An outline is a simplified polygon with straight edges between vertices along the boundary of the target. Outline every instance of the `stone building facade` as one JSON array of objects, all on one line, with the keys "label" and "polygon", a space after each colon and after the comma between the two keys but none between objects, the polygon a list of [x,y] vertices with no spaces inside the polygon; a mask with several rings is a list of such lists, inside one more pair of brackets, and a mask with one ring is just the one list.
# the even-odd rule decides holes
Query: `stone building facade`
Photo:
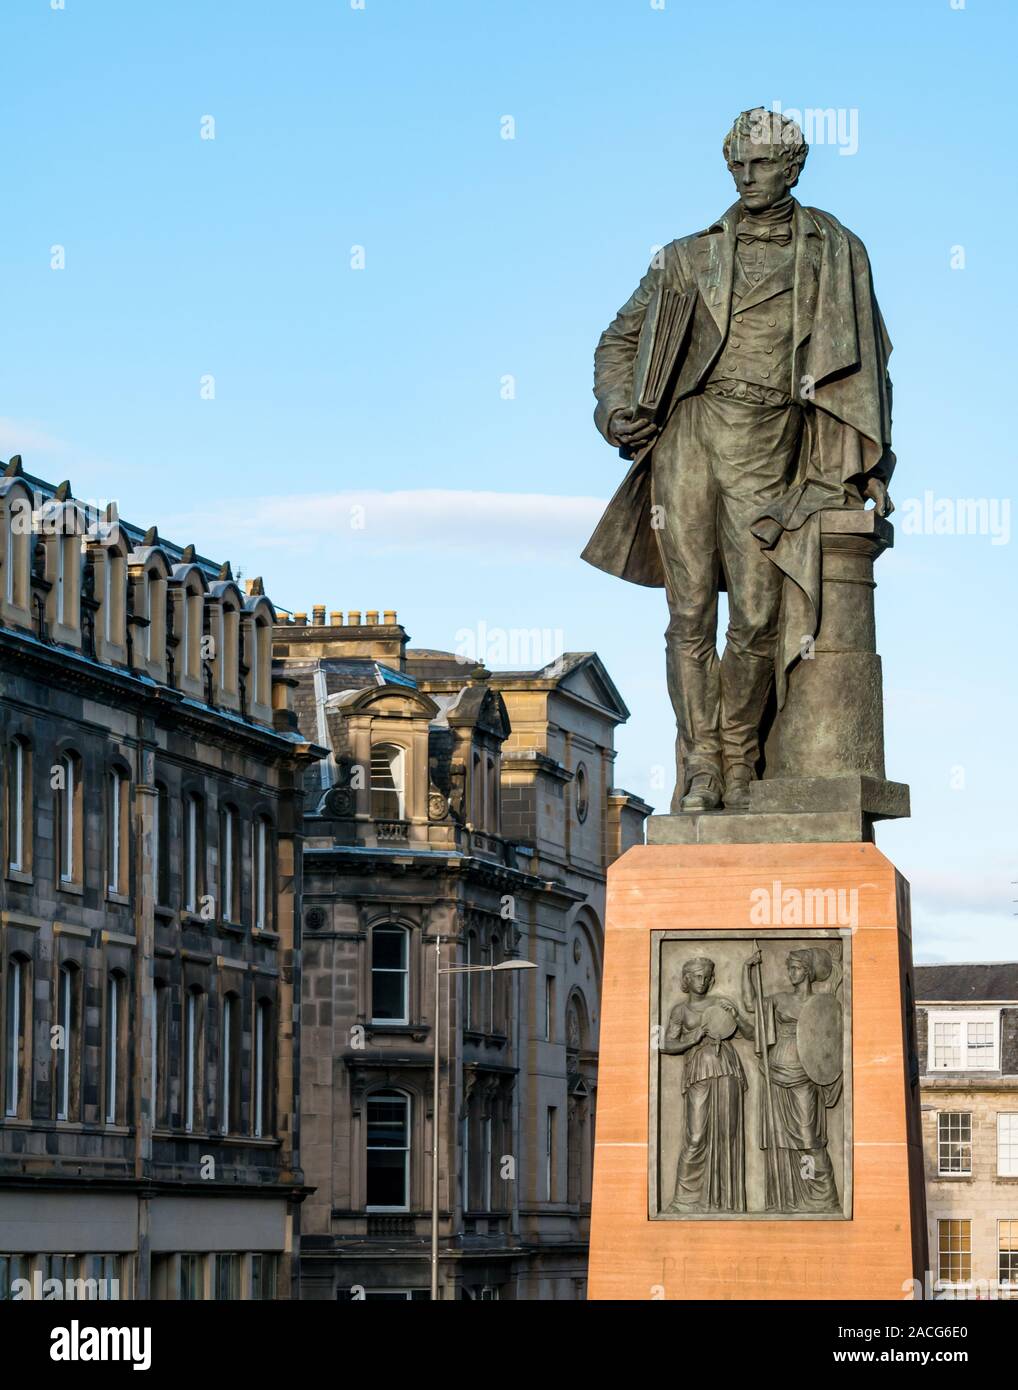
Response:
[{"label": "stone building facade", "polygon": [[917,1016],[932,1283],[934,1296],[953,1298],[1018,1298],[1018,962],[920,966],[916,968]]},{"label": "stone building facade", "polygon": [[299,1205],[306,1193],[298,1149],[299,918],[304,770],[319,751],[297,733],[286,699],[290,688],[272,675],[273,608],[257,580],[242,589],[224,567],[116,519],[91,513],[70,492],[26,475],[15,458],[0,481],[0,845],[0,1297],[53,1295],[52,1279],[80,1295],[178,1299],[294,1297]]},{"label": "stone building facade", "polygon": [[[302,1151],[311,1194],[302,1216],[302,1297],[407,1300],[428,1297],[432,1141],[439,1125],[440,1293],[444,1299],[578,1299],[584,1297],[597,1075],[597,1037],[606,869],[612,860],[642,837],[647,805],[612,788],[613,731],[629,714],[596,654],[569,655],[543,670],[494,674],[444,652],[413,650],[393,612],[338,614],[315,608],[276,627],[276,664],[296,682],[295,708],[302,732],[330,752],[307,776],[302,1043]],[[516,957],[533,963],[533,970],[442,975],[441,1084],[437,1118],[431,1105],[436,941],[443,965],[491,966]]]}]

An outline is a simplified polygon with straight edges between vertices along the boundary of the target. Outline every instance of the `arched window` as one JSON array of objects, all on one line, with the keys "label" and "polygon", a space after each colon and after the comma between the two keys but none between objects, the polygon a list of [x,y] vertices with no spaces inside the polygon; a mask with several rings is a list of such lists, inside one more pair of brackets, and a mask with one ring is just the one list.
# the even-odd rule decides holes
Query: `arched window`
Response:
[{"label": "arched window", "polygon": [[408,958],[409,934],[407,929],[396,924],[384,924],[373,928],[371,939],[372,1022],[386,1022],[405,1025],[409,1023],[409,979]]},{"label": "arched window", "polygon": [[367,1122],[366,1165],[366,1206],[369,1211],[408,1211],[410,1201],[410,1130],[411,1108],[409,1096],[400,1091],[384,1090],[371,1093],[366,1100]]},{"label": "arched window", "polygon": [[[489,1010],[490,1032],[500,1034],[506,1031],[505,1022],[504,989],[507,982],[507,976],[505,972],[492,969],[487,974],[489,998]],[[502,938],[496,933],[491,936],[490,953],[490,964],[494,967],[503,960]]]},{"label": "arched window", "polygon": [[198,914],[205,891],[204,802],[197,793],[188,793],[184,799],[184,846],[184,909],[192,915]]},{"label": "arched window", "polygon": [[205,995],[198,987],[189,988],[185,998],[184,1035],[184,1126],[186,1131],[191,1132],[201,1128],[203,1120]]},{"label": "arched window", "polygon": [[240,888],[241,884],[241,857],[240,818],[236,808],[228,805],[221,811],[219,856],[220,866],[220,913],[222,921],[233,924],[239,923],[241,918]]},{"label": "arched window", "polygon": [[162,906],[168,905],[170,901],[169,872],[170,866],[170,812],[168,787],[163,783],[157,782],[154,787],[156,792],[153,808],[154,818],[152,840],[152,852],[153,858],[152,875],[156,904]]},{"label": "arched window", "polygon": [[124,1124],[126,1119],[126,1090],[127,999],[125,975],[120,971],[112,971],[107,975],[106,990],[106,1028],[104,1054],[105,1092],[106,1096],[105,1117],[107,1124]]},{"label": "arched window", "polygon": [[489,754],[486,758],[485,813],[485,828],[493,833],[497,833],[498,825],[498,784],[495,757]]},{"label": "arched window", "polygon": [[129,780],[121,768],[113,767],[107,771],[106,830],[107,892],[112,895],[125,897],[129,891]]},{"label": "arched window", "polygon": [[273,1058],[274,1054],[272,1021],[273,1013],[271,1002],[261,998],[256,1004],[254,1025],[253,1092],[253,1120],[252,1129],[255,1137],[262,1137],[272,1133],[273,1116],[274,1075]]},{"label": "arched window", "polygon": [[484,799],[483,794],[483,763],[480,753],[475,750],[472,759],[472,769],[470,795],[470,820],[473,827],[478,827],[482,824]]},{"label": "arched window", "polygon": [[4,998],[4,1114],[10,1118],[26,1117],[30,1109],[28,1090],[30,1040],[31,1036],[31,992],[30,985],[31,965],[27,958],[15,954],[8,961]]},{"label": "arched window", "polygon": [[55,1023],[59,1031],[56,1035],[56,1119],[65,1121],[78,1118],[79,1105],[80,1044],[81,974],[75,963],[62,964],[58,973]]},{"label": "arched window", "polygon": [[82,805],[81,761],[76,752],[68,751],[62,755],[57,766],[56,803],[58,877],[62,886],[80,886],[82,882],[83,825]]},{"label": "arched window", "polygon": [[31,872],[32,839],[31,750],[27,740],[19,736],[10,742],[7,769],[7,854],[9,871],[26,874]]},{"label": "arched window", "polygon": [[[464,983],[464,1027],[468,1030],[473,1029],[479,1021],[478,1016],[477,1000],[479,973],[467,973]],[[471,929],[467,931],[465,946],[465,964],[469,966],[479,964],[478,940],[476,931]]]},{"label": "arched window", "polygon": [[230,992],[223,996],[220,1043],[220,1127],[223,1134],[240,1131],[240,1057],[241,1035],[240,1000],[236,993]]},{"label": "arched window", "polygon": [[371,814],[373,819],[386,821],[403,820],[405,816],[405,751],[396,745],[379,744],[373,746],[371,752]]},{"label": "arched window", "polygon": [[165,979],[155,978],[154,983],[154,995],[152,1021],[152,1078],[153,1122],[156,1127],[168,1124],[169,1078],[169,1059],[168,1052],[170,1025],[171,986]]},{"label": "arched window", "polygon": [[274,880],[275,840],[272,822],[267,815],[256,816],[253,829],[254,839],[253,867],[254,873],[254,926],[257,931],[273,931],[275,919],[274,905]]}]

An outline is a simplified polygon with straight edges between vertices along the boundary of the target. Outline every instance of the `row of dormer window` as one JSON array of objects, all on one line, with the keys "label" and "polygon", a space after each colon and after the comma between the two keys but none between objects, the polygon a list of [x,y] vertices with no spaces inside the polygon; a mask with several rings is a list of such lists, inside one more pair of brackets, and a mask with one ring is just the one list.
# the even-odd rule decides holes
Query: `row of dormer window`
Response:
[{"label": "row of dormer window", "polygon": [[246,595],[224,569],[219,579],[211,581],[202,566],[188,558],[177,562],[157,541],[133,549],[126,531],[114,520],[97,527],[77,501],[50,499],[41,504],[21,478],[0,481],[0,625],[32,632],[111,665],[125,667],[195,697],[271,724],[272,605],[263,594]]}]

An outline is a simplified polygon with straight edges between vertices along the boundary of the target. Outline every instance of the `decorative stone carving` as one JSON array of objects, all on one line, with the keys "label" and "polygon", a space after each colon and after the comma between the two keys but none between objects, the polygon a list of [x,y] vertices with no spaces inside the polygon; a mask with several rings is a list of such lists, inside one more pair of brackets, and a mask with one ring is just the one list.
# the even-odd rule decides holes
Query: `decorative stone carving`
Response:
[{"label": "decorative stone carving", "polygon": [[652,933],[650,1219],[836,1219],[851,1216],[851,1137],[850,932],[843,928],[752,931]]}]

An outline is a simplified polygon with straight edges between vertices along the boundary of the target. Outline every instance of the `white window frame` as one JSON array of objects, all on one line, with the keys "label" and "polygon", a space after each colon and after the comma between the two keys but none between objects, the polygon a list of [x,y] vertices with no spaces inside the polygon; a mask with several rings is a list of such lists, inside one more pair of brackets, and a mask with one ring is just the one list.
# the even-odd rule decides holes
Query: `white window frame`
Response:
[{"label": "white window frame", "polygon": [[[953,1215],[937,1218],[937,1242],[936,1253],[937,1275],[935,1287],[942,1291],[967,1289],[971,1287],[973,1275],[973,1221],[971,1216]],[[969,1278],[957,1281],[943,1279],[940,1273],[943,1250],[941,1227],[950,1222],[966,1223],[968,1227],[968,1242]],[[953,1253],[948,1249],[947,1254]],[[958,1251],[959,1254],[967,1252]]]},{"label": "white window frame", "polygon": [[120,978],[111,971],[107,977],[107,1027],[106,1050],[106,1124],[113,1124],[117,1123],[117,1111],[119,1076],[119,1010]]},{"label": "white window frame", "polygon": [[492,1120],[490,1115],[485,1115],[481,1122],[482,1202],[482,1210],[488,1212],[492,1211]]},{"label": "white window frame", "polygon": [[[937,1166],[938,1176],[952,1178],[972,1176],[973,1125],[973,1114],[969,1111],[950,1111],[944,1110],[937,1113]],[[959,1122],[966,1116],[968,1120],[968,1166],[963,1168],[944,1167],[945,1148],[950,1144],[961,1146],[966,1142],[959,1138],[945,1138],[941,1126],[942,1121],[948,1121],[948,1133],[950,1134],[952,1118]]]},{"label": "white window frame", "polygon": [[[1018,1177],[1018,1111],[997,1112],[997,1158],[996,1171],[998,1176],[1007,1177]],[[1002,1146],[1011,1151],[1007,1164],[1002,1159]],[[1003,1139],[1004,1128],[1013,1131],[1008,1139]]]},{"label": "white window frame", "polygon": [[21,1036],[23,1021],[21,1017],[23,986],[22,978],[23,964],[20,958],[13,957],[8,960],[8,972],[6,982],[6,1017],[5,1021],[6,1065],[6,1086],[5,1115],[9,1117],[17,1117],[20,1106],[20,1068]]},{"label": "white window frame", "polygon": [[1018,1217],[1006,1217],[997,1219],[996,1227],[997,1273],[997,1285],[998,1291],[1003,1293],[1006,1299],[1010,1300],[1018,1297],[1018,1262],[1014,1262],[1015,1266],[1014,1277],[1009,1281],[1000,1280],[1000,1267],[1001,1255],[1005,1253],[1014,1254],[1010,1249],[1006,1252],[1001,1247],[1002,1227],[1006,1225],[1018,1229]]},{"label": "white window frame", "polygon": [[364,1205],[367,1213],[406,1212],[410,1210],[411,1161],[413,1140],[411,1127],[413,1115],[410,1095],[396,1088],[383,1087],[380,1091],[371,1093],[366,1099],[365,1104],[378,1100],[380,1095],[386,1104],[394,1104],[397,1096],[401,1102],[404,1116],[406,1142],[404,1146],[397,1150],[392,1146],[381,1147],[369,1144],[370,1136],[367,1120],[367,1110],[365,1108],[365,1187],[367,1176],[367,1155],[378,1147],[381,1152],[398,1151],[405,1155],[403,1171],[404,1181],[403,1202],[399,1205]]},{"label": "white window frame", "polygon": [[185,1130],[193,1133],[196,1111],[197,1049],[198,1022],[197,1018],[198,998],[197,992],[189,989],[186,993],[185,1000],[186,1071],[185,1082]]},{"label": "white window frame", "polygon": [[462,1205],[464,1214],[470,1209],[470,1193],[469,1189],[470,1175],[470,1117],[469,1112],[463,1115],[462,1124]]},{"label": "white window frame", "polygon": [[15,872],[24,872],[25,844],[25,742],[16,736],[11,743],[12,757],[9,769],[10,784],[9,801],[13,816],[9,834],[9,869]]},{"label": "white window frame", "polygon": [[70,1080],[72,1057],[72,1023],[74,976],[75,972],[68,963],[61,966],[58,972],[58,1013],[63,1032],[63,1047],[58,1050],[58,1075],[59,1091],[56,1118],[61,1121],[67,1121],[69,1117],[70,1103]]},{"label": "white window frame", "polygon": [[236,995],[223,995],[221,1037],[221,1112],[220,1129],[223,1134],[230,1133],[230,1112],[233,1082],[232,1069],[232,1034],[234,1022],[233,1016],[237,1003]]},{"label": "white window frame", "polygon": [[[927,1009],[928,1042],[927,1070],[929,1074],[941,1074],[951,1072],[976,1072],[981,1074],[1000,1070],[1000,1030],[1001,1008],[992,1006],[978,1009]],[[993,1050],[989,1065],[974,1066],[969,1055],[969,1024],[993,1024]],[[938,1065],[936,1059],[937,1025],[958,1025],[960,1029],[958,1050],[960,1059],[958,1066]]]},{"label": "white window frame", "polygon": [[77,882],[75,844],[76,836],[75,813],[76,790],[75,779],[76,759],[69,753],[65,753],[61,760],[64,772],[64,784],[61,794],[63,800],[61,833],[62,839],[62,860],[60,878],[61,883],[73,883]]},{"label": "white window frame", "polygon": [[256,817],[254,827],[254,864],[255,872],[254,895],[254,928],[259,931],[270,930],[270,904],[271,888],[270,855],[272,825],[263,813]]},{"label": "white window frame", "polygon": [[[371,969],[372,1023],[379,1026],[409,1026],[410,982],[410,933],[407,928],[392,922],[382,922],[372,929],[372,954]],[[374,999],[374,978],[376,974],[393,974],[402,976],[402,1011],[399,1017],[391,1018],[375,1017],[373,1009]],[[376,966],[374,962],[374,942],[376,933],[400,934],[402,939],[402,965],[397,967]]]},{"label": "white window frame", "polygon": [[254,1028],[253,1101],[253,1135],[257,1138],[263,1137],[265,1126],[265,1113],[264,1098],[266,1051],[266,1022],[271,1006],[267,1000],[261,999],[256,1002]]},{"label": "white window frame", "polygon": [[124,774],[120,769],[113,767],[108,772],[109,817],[109,862],[107,868],[107,893],[119,895],[122,891],[121,887],[124,820],[122,805]]},{"label": "white window frame", "polygon": [[186,820],[185,826],[187,875],[185,885],[185,911],[195,915],[199,909],[199,886],[198,858],[201,851],[201,837],[199,825],[200,802],[196,794],[188,793],[185,800]]},{"label": "white window frame", "polygon": [[372,800],[371,813],[373,820],[387,820],[391,818],[377,815],[373,802],[376,790],[375,783],[375,760],[382,755],[387,755],[389,775],[393,783],[391,788],[377,788],[379,795],[395,795],[397,802],[397,814],[393,819],[400,821],[406,820],[406,751],[401,745],[383,742],[371,746],[371,761],[370,794]]},{"label": "white window frame", "polygon": [[239,825],[239,815],[235,808],[228,806],[224,808],[221,880],[221,888],[222,900],[220,913],[222,921],[235,925],[237,920],[234,916],[235,880],[236,867],[235,862]]},{"label": "white window frame", "polygon": [[546,1199],[550,1202],[554,1200],[553,1193],[554,1189],[555,1129],[557,1122],[557,1107],[547,1107],[546,1114],[545,1176]]}]

